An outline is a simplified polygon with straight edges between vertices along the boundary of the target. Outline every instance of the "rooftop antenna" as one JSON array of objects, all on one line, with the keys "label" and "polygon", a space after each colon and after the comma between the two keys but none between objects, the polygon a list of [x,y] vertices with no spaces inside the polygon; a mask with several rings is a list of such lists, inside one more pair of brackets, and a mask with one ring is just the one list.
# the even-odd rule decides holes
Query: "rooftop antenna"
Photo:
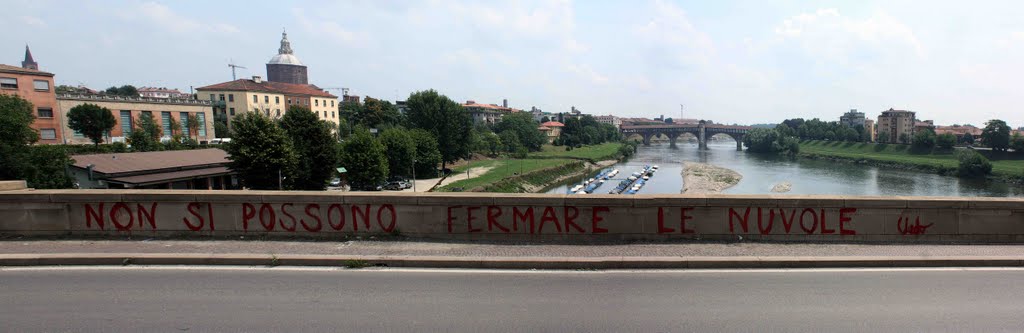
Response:
[{"label": "rooftop antenna", "polygon": [[233,60],[231,60],[228,65],[232,70],[232,76],[233,80],[237,80],[236,73],[236,69],[239,68],[243,69],[247,69],[246,67],[238,65],[233,63]]},{"label": "rooftop antenna", "polygon": [[680,120],[684,119],[683,114],[684,116],[684,105],[682,104],[680,104]]}]

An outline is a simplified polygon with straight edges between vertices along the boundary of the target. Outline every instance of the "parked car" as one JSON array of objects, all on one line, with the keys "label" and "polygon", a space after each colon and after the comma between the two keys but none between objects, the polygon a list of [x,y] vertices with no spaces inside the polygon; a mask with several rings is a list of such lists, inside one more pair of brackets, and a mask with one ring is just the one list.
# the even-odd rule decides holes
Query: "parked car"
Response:
[{"label": "parked car", "polygon": [[389,190],[403,190],[409,188],[411,188],[411,184],[409,182],[403,181],[392,181],[384,185],[384,189]]},{"label": "parked car", "polygon": [[329,185],[333,187],[337,187],[341,185],[341,181],[340,178],[333,178],[329,183]]}]

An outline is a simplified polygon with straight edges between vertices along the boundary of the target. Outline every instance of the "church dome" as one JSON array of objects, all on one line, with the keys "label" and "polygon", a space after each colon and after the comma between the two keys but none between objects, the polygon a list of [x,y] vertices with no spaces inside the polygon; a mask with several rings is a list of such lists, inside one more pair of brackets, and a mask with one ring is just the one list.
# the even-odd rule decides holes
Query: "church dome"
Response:
[{"label": "church dome", "polygon": [[278,54],[271,58],[268,64],[276,64],[295,65],[299,65],[299,66],[303,65],[295,55],[291,54]]},{"label": "church dome", "polygon": [[301,66],[303,65],[296,56],[295,57],[291,48],[289,40],[288,41],[286,32],[283,32],[279,50],[278,54],[271,58],[268,64],[275,64],[294,65]]}]

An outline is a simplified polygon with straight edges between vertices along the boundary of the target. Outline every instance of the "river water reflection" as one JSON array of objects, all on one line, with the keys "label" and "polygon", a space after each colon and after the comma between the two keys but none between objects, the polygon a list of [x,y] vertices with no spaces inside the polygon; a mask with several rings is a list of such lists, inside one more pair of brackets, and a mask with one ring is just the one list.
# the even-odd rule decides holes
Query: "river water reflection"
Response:
[{"label": "river water reflection", "polygon": [[[738,184],[724,192],[728,194],[768,194],[776,183],[791,182],[792,188],[787,194],[877,195],[896,196],[902,195],[923,196],[964,196],[1015,197],[1024,196],[1024,188],[1006,183],[981,180],[967,180],[931,173],[901,170],[823,160],[775,158],[735,150],[735,143],[731,141],[710,142],[708,151],[698,151],[696,143],[681,143],[678,149],[670,148],[667,143],[640,146],[636,155],[628,161],[618,163],[612,167],[620,169],[620,177],[625,177],[647,165],[657,165],[661,168],[641,190],[639,194],[653,194],[680,193],[683,183],[681,174],[683,161],[700,162],[733,169],[744,177]],[[617,184],[617,180],[608,182],[593,193],[607,193]],[[547,193],[566,193],[572,184],[557,186]]]}]

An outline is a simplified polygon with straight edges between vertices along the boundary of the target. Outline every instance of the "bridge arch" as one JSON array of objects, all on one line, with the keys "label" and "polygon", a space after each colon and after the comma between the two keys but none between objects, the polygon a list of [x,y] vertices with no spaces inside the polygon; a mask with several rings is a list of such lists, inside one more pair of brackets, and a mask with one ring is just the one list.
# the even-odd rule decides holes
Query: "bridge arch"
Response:
[{"label": "bridge arch", "polygon": [[624,137],[630,138],[639,135],[644,145],[650,145],[651,138],[660,135],[664,135],[669,138],[672,147],[677,147],[676,142],[681,135],[690,134],[696,137],[698,141],[700,149],[707,149],[707,141],[712,135],[724,134],[733,138],[737,143],[737,150],[742,150],[742,141],[747,132],[751,128],[743,126],[707,125],[703,122],[699,124],[667,124],[645,125],[624,125],[619,128]]}]

